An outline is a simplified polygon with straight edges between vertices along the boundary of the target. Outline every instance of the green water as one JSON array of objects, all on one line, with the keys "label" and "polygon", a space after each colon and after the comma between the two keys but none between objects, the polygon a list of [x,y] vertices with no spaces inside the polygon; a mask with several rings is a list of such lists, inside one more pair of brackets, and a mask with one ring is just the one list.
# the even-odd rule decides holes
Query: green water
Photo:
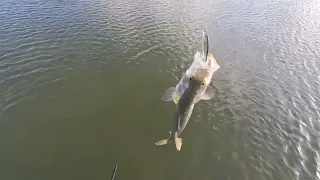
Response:
[{"label": "green water", "polygon": [[[320,4],[317,0],[305,1],[292,0],[274,1],[269,0],[229,1],[118,0],[24,1],[2,0],[0,7],[0,180],[67,180],[110,179],[114,165],[118,164],[117,180],[175,180],[179,179],[188,180],[308,180],[320,178],[320,141],[320,113],[319,32]],[[181,151],[177,152],[172,143],[161,147],[154,146],[155,142],[168,136],[175,107],[174,103],[161,101],[162,94],[168,87],[175,86],[182,74],[192,62],[194,53],[201,48],[202,30],[206,30],[209,36],[210,48],[221,68],[214,74],[212,86],[215,90],[215,97],[209,101],[201,101],[196,105],[190,121],[182,135],[183,143]]]}]

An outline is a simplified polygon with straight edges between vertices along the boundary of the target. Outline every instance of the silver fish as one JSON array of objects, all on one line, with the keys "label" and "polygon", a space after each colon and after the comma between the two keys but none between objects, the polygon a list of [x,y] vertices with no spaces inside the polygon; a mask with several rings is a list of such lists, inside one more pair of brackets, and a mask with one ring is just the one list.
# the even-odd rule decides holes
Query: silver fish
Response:
[{"label": "silver fish", "polygon": [[[188,68],[181,79],[175,87],[171,87],[166,90],[163,95],[161,99],[164,101],[172,101],[176,104],[183,93],[189,85],[189,81],[190,77],[194,76],[196,72],[200,69],[207,69],[209,73],[206,78],[206,81],[211,81],[213,75],[215,71],[217,71],[220,67],[217,63],[213,55],[207,51],[209,48],[208,37],[204,31],[204,41],[202,45],[202,55],[201,53],[197,51],[194,56],[194,60],[190,67]],[[210,86],[206,89],[206,91],[201,94],[197,95],[196,99],[197,99],[196,103],[200,100],[208,100],[212,99],[214,95],[213,90]]]},{"label": "silver fish", "polygon": [[175,144],[177,150],[180,151],[182,144],[182,138],[179,137],[185,128],[190,118],[195,104],[198,100],[197,97],[205,92],[209,84],[207,79],[210,74],[210,72],[206,69],[199,69],[195,74],[195,75],[189,78],[189,81],[188,86],[183,93],[179,99],[177,103],[177,108],[174,116],[173,123],[170,133],[169,137],[167,139],[163,139],[155,143],[158,146],[167,144],[168,142],[174,140]]}]

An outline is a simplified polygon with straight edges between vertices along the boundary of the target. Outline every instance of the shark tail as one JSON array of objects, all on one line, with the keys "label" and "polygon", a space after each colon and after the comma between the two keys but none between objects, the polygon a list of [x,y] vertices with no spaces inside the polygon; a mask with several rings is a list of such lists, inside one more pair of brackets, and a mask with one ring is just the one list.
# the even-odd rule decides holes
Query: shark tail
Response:
[{"label": "shark tail", "polygon": [[[170,130],[169,132],[170,134],[168,138],[166,139],[162,139],[156,142],[155,145],[160,146],[168,144],[170,140],[171,141],[172,140],[172,136]],[[177,150],[180,151],[182,144],[182,138],[180,138],[177,136],[177,132],[175,132],[174,137],[174,139],[176,147]]]}]

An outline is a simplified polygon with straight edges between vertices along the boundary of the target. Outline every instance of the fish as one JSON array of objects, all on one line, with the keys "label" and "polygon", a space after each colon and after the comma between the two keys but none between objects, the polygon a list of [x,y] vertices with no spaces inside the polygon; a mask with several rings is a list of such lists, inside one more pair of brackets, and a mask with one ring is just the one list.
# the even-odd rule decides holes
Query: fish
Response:
[{"label": "fish", "polygon": [[[212,82],[212,77],[215,71],[216,71],[221,68],[220,67],[213,55],[209,51],[209,42],[207,34],[203,32],[204,36],[204,40],[202,44],[202,54],[198,50],[194,55],[194,60],[190,66],[183,75],[179,82],[178,83],[175,87],[169,87],[163,94],[161,98],[164,101],[173,101],[176,105],[179,100],[179,99],[188,86],[190,77],[194,76],[195,73],[200,69],[206,69],[210,72],[207,75],[207,77],[208,81]],[[197,102],[201,100],[209,100],[213,98],[214,96],[214,91],[212,87],[208,86],[206,90],[206,91],[201,94],[197,95],[196,99],[196,103]]]},{"label": "fish", "polygon": [[164,145],[166,144],[170,141],[174,141],[175,143],[176,148],[179,152],[181,150],[182,142],[182,138],[180,138],[181,133],[182,133],[186,126],[190,118],[195,104],[198,100],[197,97],[205,92],[208,86],[209,82],[208,76],[210,75],[210,71],[209,70],[204,68],[205,69],[198,69],[195,75],[191,76],[188,81],[189,81],[188,86],[182,94],[177,103],[176,107],[176,111],[173,118],[173,123],[171,129],[171,131],[169,131],[169,137],[166,139],[162,139],[154,143],[158,146]]}]

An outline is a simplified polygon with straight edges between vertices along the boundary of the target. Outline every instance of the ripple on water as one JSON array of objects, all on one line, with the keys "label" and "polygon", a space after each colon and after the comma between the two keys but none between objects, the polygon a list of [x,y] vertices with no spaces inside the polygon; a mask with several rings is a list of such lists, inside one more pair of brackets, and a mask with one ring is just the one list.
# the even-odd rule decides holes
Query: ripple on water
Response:
[{"label": "ripple on water", "polygon": [[[215,97],[209,101],[204,101],[197,105],[194,130],[188,128],[193,136],[189,139],[191,151],[183,168],[183,179],[194,177],[198,179],[278,179],[305,179],[320,178],[319,138],[320,96],[319,98],[320,80],[318,59],[320,55],[319,16],[319,2],[315,0],[309,1],[210,1],[174,1],[168,0],[140,1],[132,0],[110,1],[67,1],[58,3],[54,1],[14,2],[5,0],[0,7],[0,101],[1,115],[26,100],[37,96],[41,92],[40,87],[63,81],[75,75],[87,74],[92,75],[101,68],[103,73],[113,69],[107,67],[128,67],[122,64],[129,61],[142,64],[146,61],[151,62],[161,59],[160,65],[171,68],[165,71],[178,81],[182,74],[191,64],[195,50],[200,48],[201,31],[207,27],[210,38],[210,48],[221,67],[214,76]],[[16,9],[9,8],[15,4]],[[100,74],[98,78],[106,78]]]}]

